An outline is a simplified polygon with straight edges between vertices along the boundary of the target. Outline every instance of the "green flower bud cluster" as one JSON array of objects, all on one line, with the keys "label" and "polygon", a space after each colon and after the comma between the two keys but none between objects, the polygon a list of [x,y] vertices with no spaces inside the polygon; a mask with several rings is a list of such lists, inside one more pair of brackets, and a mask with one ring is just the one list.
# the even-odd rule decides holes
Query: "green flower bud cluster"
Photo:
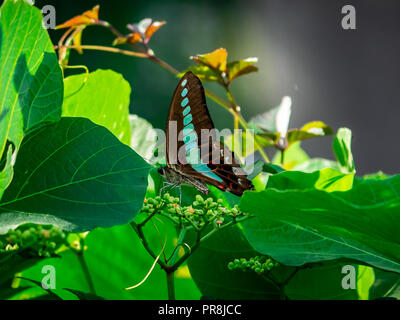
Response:
[{"label": "green flower bud cluster", "polygon": [[231,270],[252,271],[258,274],[261,274],[269,271],[273,268],[279,266],[278,262],[267,256],[256,256],[248,259],[244,258],[236,259],[228,263],[228,269]]},{"label": "green flower bud cluster", "polygon": [[142,212],[152,215],[156,213],[160,213],[166,215],[176,223],[182,226],[194,226],[197,228],[202,228],[205,224],[214,223],[215,227],[223,225],[226,218],[235,219],[246,216],[248,215],[240,211],[240,209],[236,206],[229,208],[224,207],[222,198],[215,201],[212,197],[205,199],[200,195],[196,195],[196,197],[192,204],[188,206],[180,206],[179,202],[179,198],[174,197],[167,193],[162,196],[163,197],[158,196],[154,198],[145,199]]},{"label": "green flower bud cluster", "polygon": [[54,256],[57,249],[64,243],[66,235],[61,229],[51,226],[45,226],[28,224],[30,225],[23,225],[14,230],[10,230],[5,234],[0,236],[0,253],[20,251],[21,252],[27,253],[32,257],[43,257],[45,258]]}]

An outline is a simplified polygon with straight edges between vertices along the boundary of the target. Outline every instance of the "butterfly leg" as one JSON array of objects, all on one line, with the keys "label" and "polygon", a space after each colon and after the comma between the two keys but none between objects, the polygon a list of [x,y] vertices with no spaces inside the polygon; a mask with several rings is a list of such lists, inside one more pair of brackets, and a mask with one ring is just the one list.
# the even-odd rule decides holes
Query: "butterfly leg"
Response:
[{"label": "butterfly leg", "polygon": [[179,184],[179,190],[180,200],[179,204],[181,207],[182,199],[182,195],[181,184]]},{"label": "butterfly leg", "polygon": [[163,184],[163,186],[160,190],[160,191],[159,195],[162,196],[164,190],[168,188],[170,188],[174,185],[173,184],[166,181],[164,181]]}]

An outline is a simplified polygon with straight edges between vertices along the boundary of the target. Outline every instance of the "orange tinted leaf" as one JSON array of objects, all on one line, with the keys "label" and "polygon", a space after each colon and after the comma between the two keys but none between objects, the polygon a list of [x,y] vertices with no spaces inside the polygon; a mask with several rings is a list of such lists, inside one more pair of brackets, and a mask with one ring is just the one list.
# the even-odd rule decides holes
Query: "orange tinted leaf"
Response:
[{"label": "orange tinted leaf", "polygon": [[85,27],[83,26],[80,31],[76,32],[73,38],[73,42],[74,46],[76,46],[79,48],[76,48],[77,52],[82,55],[83,51],[81,47],[82,32]]},{"label": "orange tinted leaf", "polygon": [[81,15],[79,16],[77,16],[60,25],[55,28],[57,29],[66,28],[81,25],[87,25],[91,23],[92,23],[92,21],[91,19]]},{"label": "orange tinted leaf", "polygon": [[98,20],[99,6],[97,5],[91,10],[89,10],[80,15],[76,16],[62,24],[57,26],[56,29],[58,29],[72,27],[80,25],[87,25],[94,24]]},{"label": "orange tinted leaf", "polygon": [[97,5],[91,10],[86,11],[83,15],[88,17],[89,18],[96,20],[98,20],[99,14],[99,7],[101,6]]},{"label": "orange tinted leaf", "polygon": [[127,42],[131,44],[139,42],[143,41],[142,40],[141,35],[137,32],[136,32],[129,34],[127,37]]},{"label": "orange tinted leaf", "polygon": [[247,58],[247,59],[236,61],[230,62],[227,66],[227,72],[229,81],[231,81],[239,76],[253,72],[257,72],[258,68],[253,64],[259,61],[258,60],[257,58]]},{"label": "orange tinted leaf", "polygon": [[215,69],[219,71],[224,72],[226,71],[227,61],[227,56],[228,54],[226,50],[227,49],[221,48],[210,53],[199,55],[194,56],[196,57],[192,57],[193,60],[201,64],[203,64],[213,69]]},{"label": "orange tinted leaf", "polygon": [[148,42],[154,33],[166,23],[165,21],[154,21],[148,26],[145,32],[145,36],[146,42]]},{"label": "orange tinted leaf", "polygon": [[113,45],[119,45],[127,43],[132,44],[140,42],[142,42],[142,40],[141,36],[138,32],[134,32],[124,37],[120,37],[116,38],[113,42]]}]

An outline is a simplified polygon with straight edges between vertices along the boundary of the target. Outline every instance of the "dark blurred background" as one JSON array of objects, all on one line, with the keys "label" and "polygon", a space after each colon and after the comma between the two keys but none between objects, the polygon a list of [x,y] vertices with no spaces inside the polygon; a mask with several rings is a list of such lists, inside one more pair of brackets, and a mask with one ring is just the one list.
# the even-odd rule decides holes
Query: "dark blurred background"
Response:
[{"label": "dark blurred background", "polygon": [[[293,98],[291,128],[298,127],[311,120],[323,120],[336,129],[345,125],[353,130],[353,151],[358,173],[362,174],[381,170],[387,173],[399,172],[398,126],[400,115],[398,98],[400,69],[398,61],[400,56],[400,2],[396,0],[361,0],[357,1],[323,0],[246,0],[215,1],[177,0],[139,1],[117,0],[84,0],[78,1],[47,0],[35,2],[38,7],[50,4],[55,6],[58,24],[100,3],[100,19],[109,21],[122,32],[127,33],[125,26],[147,17],[157,20],[166,20],[167,24],[156,33],[150,43],[156,54],[178,69],[183,70],[192,64],[188,56],[212,51],[223,46],[228,50],[230,60],[258,56],[260,72],[245,76],[234,81],[232,89],[246,119],[278,105],[285,94]],[[70,61],[71,65],[86,64],[92,72],[98,68],[114,70],[123,74],[132,86],[131,111],[149,120],[155,127],[164,128],[171,97],[177,81],[173,76],[149,61],[110,53],[85,51],[84,55],[72,54]],[[331,147],[332,137],[306,141],[303,146],[311,156],[333,158]],[[110,44],[114,38],[107,30],[98,27],[86,28],[83,39],[84,44]],[[342,15],[341,8],[348,3],[356,7],[357,30],[343,30],[341,26]],[[209,107],[217,128],[232,127],[232,119],[228,113],[210,100]],[[206,87],[215,91],[222,97],[224,93],[216,85],[206,83]],[[49,31],[54,41],[58,40],[63,31]]]}]

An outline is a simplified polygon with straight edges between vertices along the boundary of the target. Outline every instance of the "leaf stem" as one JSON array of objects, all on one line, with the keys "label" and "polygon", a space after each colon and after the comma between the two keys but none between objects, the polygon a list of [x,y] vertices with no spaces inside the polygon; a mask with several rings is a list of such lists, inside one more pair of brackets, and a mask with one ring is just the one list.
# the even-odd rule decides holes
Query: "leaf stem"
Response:
[{"label": "leaf stem", "polygon": [[87,265],[86,261],[84,257],[84,247],[82,247],[81,250],[76,252],[76,255],[81,266],[82,270],[84,274],[89,287],[91,293],[95,295],[96,293],[93,280],[90,274],[89,269]]}]

